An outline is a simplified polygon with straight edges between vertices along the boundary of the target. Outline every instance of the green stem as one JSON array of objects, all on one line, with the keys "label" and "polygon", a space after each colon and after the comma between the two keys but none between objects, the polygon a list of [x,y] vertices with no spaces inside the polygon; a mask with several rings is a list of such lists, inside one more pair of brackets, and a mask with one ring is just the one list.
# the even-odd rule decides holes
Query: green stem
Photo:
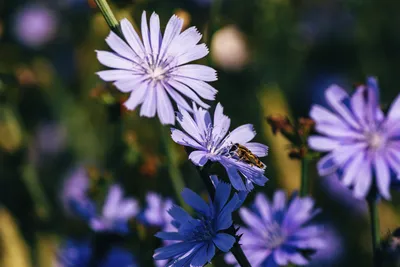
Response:
[{"label": "green stem", "polygon": [[171,138],[167,127],[161,125],[161,137],[164,144],[165,149],[167,158],[168,170],[169,174],[175,193],[179,200],[181,205],[184,209],[189,210],[190,208],[183,200],[181,193],[185,186],[183,178],[179,170],[179,165],[177,161],[178,156],[174,148],[174,144]]},{"label": "green stem", "polygon": [[374,265],[372,266],[376,267],[380,266],[379,255],[380,235],[380,231],[379,214],[377,205],[377,201],[371,198],[367,200],[369,208],[370,219],[371,231],[372,242],[373,254],[373,261]]},{"label": "green stem", "polygon": [[118,31],[120,30],[118,28],[119,24],[111,9],[106,0],[95,0],[96,3],[104,17],[111,30],[119,32]]},{"label": "green stem", "polygon": [[308,159],[304,157],[301,161],[301,179],[300,196],[302,196],[303,197],[309,194],[309,185],[308,166]]}]

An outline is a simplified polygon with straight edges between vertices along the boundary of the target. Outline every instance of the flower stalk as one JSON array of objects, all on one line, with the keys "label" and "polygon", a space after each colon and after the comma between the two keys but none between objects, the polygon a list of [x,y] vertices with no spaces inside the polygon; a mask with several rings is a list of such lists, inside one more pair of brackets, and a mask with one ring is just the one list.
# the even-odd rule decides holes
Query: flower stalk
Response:
[{"label": "flower stalk", "polygon": [[368,204],[370,217],[371,233],[372,242],[373,256],[373,266],[375,267],[379,267],[380,265],[379,255],[380,235],[380,231],[379,214],[377,205],[377,201],[374,199],[370,198],[367,200]]},{"label": "flower stalk", "polygon": [[99,8],[105,19],[108,25],[111,29],[112,30],[118,32],[119,23],[118,22],[116,18],[106,0],[95,0],[95,2]]},{"label": "flower stalk", "polygon": [[161,125],[161,137],[164,144],[165,149],[166,153],[168,168],[169,175],[176,195],[178,198],[181,206],[185,208],[186,210],[190,210],[190,207],[186,204],[181,195],[182,190],[184,189],[185,185],[183,178],[179,170],[179,167],[177,161],[177,156],[174,150],[173,146],[173,142],[170,137],[169,133],[163,125]]},{"label": "flower stalk", "polygon": [[301,183],[300,192],[300,196],[303,197],[309,194],[309,184],[308,165],[308,160],[306,156],[304,156],[301,160]]}]

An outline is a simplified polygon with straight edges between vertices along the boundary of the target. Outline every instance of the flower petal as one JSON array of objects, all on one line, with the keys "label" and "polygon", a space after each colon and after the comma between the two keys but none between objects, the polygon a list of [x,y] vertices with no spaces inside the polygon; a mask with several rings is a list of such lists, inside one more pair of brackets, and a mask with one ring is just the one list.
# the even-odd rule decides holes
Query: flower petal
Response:
[{"label": "flower petal", "polygon": [[215,81],[217,80],[216,71],[212,68],[207,66],[195,64],[186,64],[188,65],[183,65],[175,68],[171,71],[171,75],[174,75],[189,78],[195,79],[203,81],[209,81],[207,82]]},{"label": "flower petal", "polygon": [[152,85],[151,84],[148,88],[148,92],[144,100],[142,107],[141,106],[140,116],[150,117],[154,117],[156,113],[157,101],[156,88]]},{"label": "flower petal", "polygon": [[254,202],[256,206],[258,211],[259,211],[262,218],[265,223],[270,222],[271,222],[272,218],[271,204],[264,194],[260,193],[257,193],[256,197]]},{"label": "flower petal", "polygon": [[194,151],[190,153],[189,158],[195,165],[199,166],[203,166],[207,163],[208,159],[208,157],[207,152],[198,150],[199,151]]},{"label": "flower petal", "polygon": [[160,83],[158,83],[155,90],[156,90],[157,94],[156,99],[157,97],[157,111],[158,117],[159,117],[162,124],[174,124],[175,120],[175,116],[173,107],[171,102],[165,91],[165,90]]},{"label": "flower petal", "polygon": [[203,81],[198,80],[194,78],[181,77],[177,76],[173,79],[187,86],[201,97],[208,100],[215,100],[215,96],[217,92],[217,90],[207,83]]},{"label": "flower petal", "polygon": [[372,184],[372,175],[371,166],[370,162],[364,162],[364,165],[360,168],[358,176],[356,179],[354,186],[354,195],[356,198],[363,199],[366,197],[369,191]]},{"label": "flower petal", "polygon": [[216,212],[220,212],[225,205],[229,198],[231,191],[231,186],[228,184],[223,182],[219,182],[216,188],[215,198],[213,203],[216,208]]},{"label": "flower petal", "polygon": [[311,148],[317,151],[324,151],[322,152],[330,151],[340,146],[340,141],[328,137],[316,136],[310,136],[308,139],[308,144],[310,147]]},{"label": "flower petal", "polygon": [[187,188],[184,188],[181,194],[183,196],[182,197],[186,203],[198,212],[199,212],[205,215],[209,215],[210,211],[210,209],[207,203],[198,195],[191,190]]},{"label": "flower petal", "polygon": [[143,11],[141,21],[141,31],[143,43],[146,51],[147,56],[148,55],[152,54],[152,52],[150,44],[149,31],[147,21],[146,11]]},{"label": "flower petal", "polygon": [[400,120],[400,95],[398,95],[391,105],[388,112],[387,117],[387,124],[390,125],[396,123]]},{"label": "flower petal", "polygon": [[234,237],[228,234],[224,233],[218,233],[214,239],[213,240],[214,244],[222,251],[224,252],[228,252],[233,246],[235,242],[236,241]]},{"label": "flower petal", "polygon": [[364,163],[365,159],[365,155],[364,153],[360,153],[356,155],[355,155],[354,159],[351,160],[344,170],[343,178],[342,179],[342,183],[346,186],[350,186],[358,176],[360,169]]},{"label": "flower petal", "polygon": [[131,23],[125,18],[123,19],[122,19],[120,23],[122,32],[126,40],[132,49],[137,55],[141,57],[145,55],[145,49],[141,40],[139,36],[134,29]]},{"label": "flower petal", "polygon": [[122,198],[123,193],[121,187],[117,185],[113,185],[109,190],[105,203],[103,210],[103,215],[107,218],[112,218],[117,214],[119,205]]},{"label": "flower petal", "polygon": [[206,242],[205,244],[197,250],[196,254],[193,258],[190,264],[190,266],[197,267],[203,267],[207,262],[208,256],[207,258],[208,245]]},{"label": "flower petal", "polygon": [[142,83],[141,83],[138,88],[131,93],[129,98],[128,99],[124,104],[125,107],[129,110],[134,110],[139,105],[143,102],[147,95],[148,83],[144,83],[146,82]]},{"label": "flower petal", "polygon": [[165,56],[174,44],[178,46],[180,45],[180,42],[176,42],[174,39],[178,36],[182,28],[183,24],[183,20],[178,17],[175,15],[173,15],[168,22],[166,26],[163,39],[160,50],[160,55],[161,57],[165,57]]},{"label": "flower petal", "polygon": [[112,30],[106,39],[107,44],[109,45],[112,50],[121,56],[125,58],[135,62],[138,63],[140,62],[140,58],[138,58],[137,54],[117,35],[113,32],[112,33]]},{"label": "flower petal", "polygon": [[192,117],[188,112],[184,110],[180,110],[180,114],[178,114],[177,119],[181,126],[185,131],[187,133],[193,138],[200,144],[203,144],[204,141],[201,135],[200,136],[200,131],[198,126],[195,121]]},{"label": "flower petal", "polygon": [[154,11],[150,18],[150,42],[153,54],[157,55],[158,56],[160,48],[161,41],[160,38],[161,38],[160,33],[160,22],[159,17]]},{"label": "flower petal", "polygon": [[183,84],[174,80],[175,79],[169,79],[168,81],[168,85],[172,87],[171,88],[179,92],[190,99],[191,100],[195,102],[202,107],[206,109],[208,109],[210,106],[203,102],[190,88]]},{"label": "flower petal", "polygon": [[277,191],[276,191],[273,197],[273,204],[272,208],[274,212],[282,211],[285,209],[286,201],[286,194],[283,190],[279,190]]},{"label": "flower petal", "polygon": [[165,89],[170,96],[177,104],[177,105],[186,110],[190,112],[192,112],[192,109],[185,99],[177,92],[169,86],[165,86],[165,83],[163,83],[163,85]]},{"label": "flower petal", "polygon": [[242,144],[244,144],[250,141],[255,137],[256,133],[254,129],[252,124],[247,124],[240,126],[233,130],[224,141],[224,145],[228,145],[237,143]]},{"label": "flower petal", "polygon": [[184,238],[178,233],[180,232],[159,232],[155,234],[155,236],[161,239],[166,240],[181,240]]},{"label": "flower petal", "polygon": [[328,103],[344,120],[348,124],[352,127],[359,130],[360,126],[359,125],[352,115],[349,110],[343,103],[343,101],[349,98],[348,94],[341,88],[337,85],[331,85],[325,92],[325,96]]},{"label": "flower petal", "polygon": [[193,139],[190,137],[185,133],[179,130],[172,128],[171,129],[171,136],[174,141],[175,142],[179,144],[184,146],[188,146],[196,149],[203,150],[204,148]]},{"label": "flower petal", "polygon": [[125,80],[129,80],[133,78],[135,78],[135,76],[133,72],[128,70],[122,70],[119,69],[115,70],[107,70],[96,72],[96,73],[102,80],[107,81]]},{"label": "flower petal", "polygon": [[173,244],[160,248],[156,249],[153,258],[157,260],[164,259],[168,259],[168,260],[186,252],[191,250],[195,243],[196,242],[182,242]]},{"label": "flower petal", "polygon": [[213,122],[214,126],[212,130],[212,136],[215,141],[215,143],[219,144],[219,143],[226,135],[229,129],[230,125],[230,121],[229,117],[223,114],[223,106],[219,103],[218,103],[215,109],[214,114],[214,120]]},{"label": "flower petal", "polygon": [[239,191],[244,190],[246,190],[242,177],[238,174],[238,170],[236,166],[229,160],[224,157],[221,157],[220,163],[223,165],[226,170],[231,183],[234,188]]},{"label": "flower petal", "polygon": [[381,155],[377,154],[375,157],[374,165],[375,165],[376,184],[380,195],[386,199],[386,200],[390,200],[391,199],[390,190],[390,172],[388,164]]},{"label": "flower petal", "polygon": [[268,155],[268,146],[266,146],[266,145],[254,142],[250,142],[245,144],[246,148],[247,148],[254,154],[259,157],[264,157]]},{"label": "flower petal", "polygon": [[338,168],[339,167],[335,164],[334,157],[333,153],[329,153],[320,159],[317,165],[318,172],[320,176],[325,176],[331,174],[337,170]]},{"label": "flower petal", "polygon": [[135,216],[139,213],[140,210],[138,201],[133,199],[125,199],[119,205],[119,213],[117,214],[117,218],[120,219],[127,220]]},{"label": "flower petal", "polygon": [[200,59],[206,56],[209,52],[209,51],[206,45],[205,44],[201,44],[193,47],[191,49],[184,52],[179,53],[177,56],[177,65],[180,65],[185,64],[192,61]]},{"label": "flower petal", "polygon": [[113,68],[120,69],[131,70],[134,65],[134,63],[133,62],[129,60],[119,56],[113,53],[105,51],[102,51],[96,50],[97,54],[97,57],[100,63],[108,67]]},{"label": "flower petal", "polygon": [[258,216],[247,208],[244,207],[239,210],[239,214],[244,223],[249,226],[252,230],[260,234],[260,235],[264,233],[265,229],[264,223],[259,216]]},{"label": "flower petal", "polygon": [[179,221],[181,224],[186,223],[190,220],[194,219],[184,210],[180,207],[175,205],[172,205],[171,209],[168,210],[168,212],[174,220]]}]

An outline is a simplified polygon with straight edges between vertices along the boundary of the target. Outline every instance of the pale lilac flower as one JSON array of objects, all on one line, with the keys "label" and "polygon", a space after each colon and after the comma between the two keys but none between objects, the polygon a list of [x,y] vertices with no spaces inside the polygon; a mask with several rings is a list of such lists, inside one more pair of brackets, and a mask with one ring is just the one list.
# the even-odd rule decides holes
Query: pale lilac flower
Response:
[{"label": "pale lilac flower", "polygon": [[113,52],[97,51],[98,60],[104,65],[114,69],[97,72],[104,81],[113,81],[115,86],[122,92],[130,93],[130,97],[124,104],[130,111],[142,104],[140,116],[153,117],[157,114],[162,124],[174,124],[175,118],[171,99],[181,108],[191,111],[191,108],[183,96],[206,108],[210,107],[199,98],[214,100],[217,90],[207,83],[217,79],[215,70],[206,66],[186,63],[202,58],[208,54],[208,50],[205,44],[197,44],[202,36],[194,26],[182,32],[183,20],[174,15],[168,22],[163,37],[161,34],[159,16],[155,13],[151,14],[150,24],[147,23],[146,12],[143,12],[141,26],[142,41],[129,21],[125,18],[120,22],[121,30],[125,40],[123,40],[114,33],[110,33],[106,40]]},{"label": "pale lilac flower", "polygon": [[354,196],[358,198],[364,198],[372,191],[386,199],[390,199],[390,193],[391,179],[397,179],[400,172],[400,96],[398,96],[390,108],[386,117],[379,106],[379,91],[376,79],[368,78],[366,85],[358,87],[354,94],[350,97],[343,89],[336,85],[332,85],[325,94],[330,110],[318,105],[313,105],[310,115],[316,122],[316,130],[324,136],[310,136],[309,141],[310,148],[329,153],[318,162],[318,173],[323,176],[338,172],[343,184],[352,188]]},{"label": "pale lilac flower", "polygon": [[[260,143],[250,142],[256,134],[251,124],[246,124],[239,127],[228,133],[230,125],[230,118],[223,114],[223,106],[218,103],[214,113],[214,120],[212,121],[209,112],[201,108],[197,108],[194,104],[194,116],[190,115],[186,110],[180,109],[180,113],[178,113],[177,119],[184,131],[172,128],[172,139],[178,144],[190,147],[196,149],[189,154],[189,158],[196,166],[204,166],[208,161],[219,162],[226,170],[233,187],[237,190],[251,191],[254,187],[253,183],[263,186],[267,180],[264,174],[264,168],[260,168],[241,160],[230,152],[233,145],[237,143],[244,146],[257,156],[262,157],[266,156],[268,152],[268,147]],[[242,177],[244,177],[245,184]]]},{"label": "pale lilac flower", "polygon": [[86,171],[84,167],[80,167],[73,170],[68,176],[64,183],[62,188],[61,199],[65,209],[68,215],[77,216],[87,221],[88,221],[95,215],[96,209],[94,202],[88,198],[87,193],[89,186],[89,179]]},{"label": "pale lilac flower", "polygon": [[[163,232],[172,232],[177,230],[172,223],[173,218],[168,212],[173,206],[173,201],[169,198],[164,199],[158,194],[153,192],[149,192],[146,196],[146,200],[147,206],[144,212],[144,219],[147,224],[154,226],[160,227]],[[154,260],[155,265],[158,267],[165,267],[169,260]],[[176,243],[176,241],[170,240],[163,240],[163,245],[166,246],[171,244]]]},{"label": "pale lilac flower", "polygon": [[95,231],[108,232],[117,232],[123,234],[128,233],[128,220],[136,216],[139,212],[139,206],[137,201],[131,198],[123,199],[123,192],[122,188],[118,185],[114,185],[110,187],[103,209],[102,214],[94,217],[90,220],[90,224],[91,228]]},{"label": "pale lilac flower", "polygon": [[54,38],[57,32],[58,24],[57,16],[54,11],[43,6],[34,4],[35,5],[27,5],[17,11],[14,20],[14,33],[20,42],[27,46],[35,48],[39,47],[45,44]]},{"label": "pale lilac flower", "polygon": [[[314,209],[314,200],[309,197],[301,198],[295,195],[286,204],[286,194],[280,190],[274,193],[274,196],[272,204],[261,192],[257,194],[252,209],[242,208],[238,211],[246,226],[239,229],[238,234],[242,234],[240,241],[243,250],[250,262],[251,266],[266,267],[285,266],[291,263],[298,265],[306,265],[310,261],[303,255],[303,251],[307,250],[316,251],[326,246],[323,236],[324,232],[320,225],[311,224],[311,220],[319,211]],[[229,264],[236,264],[236,261],[231,253],[224,258]]]}]

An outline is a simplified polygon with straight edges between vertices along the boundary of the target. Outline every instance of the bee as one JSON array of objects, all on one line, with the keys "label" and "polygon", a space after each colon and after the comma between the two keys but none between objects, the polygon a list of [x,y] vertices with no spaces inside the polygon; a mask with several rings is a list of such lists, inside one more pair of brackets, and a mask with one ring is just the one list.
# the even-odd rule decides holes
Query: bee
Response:
[{"label": "bee", "polygon": [[231,156],[235,156],[239,158],[239,160],[244,162],[252,166],[255,166],[259,168],[264,169],[266,168],[266,165],[260,161],[260,159],[255,155],[246,147],[238,143],[234,143],[229,150],[229,153]]}]

